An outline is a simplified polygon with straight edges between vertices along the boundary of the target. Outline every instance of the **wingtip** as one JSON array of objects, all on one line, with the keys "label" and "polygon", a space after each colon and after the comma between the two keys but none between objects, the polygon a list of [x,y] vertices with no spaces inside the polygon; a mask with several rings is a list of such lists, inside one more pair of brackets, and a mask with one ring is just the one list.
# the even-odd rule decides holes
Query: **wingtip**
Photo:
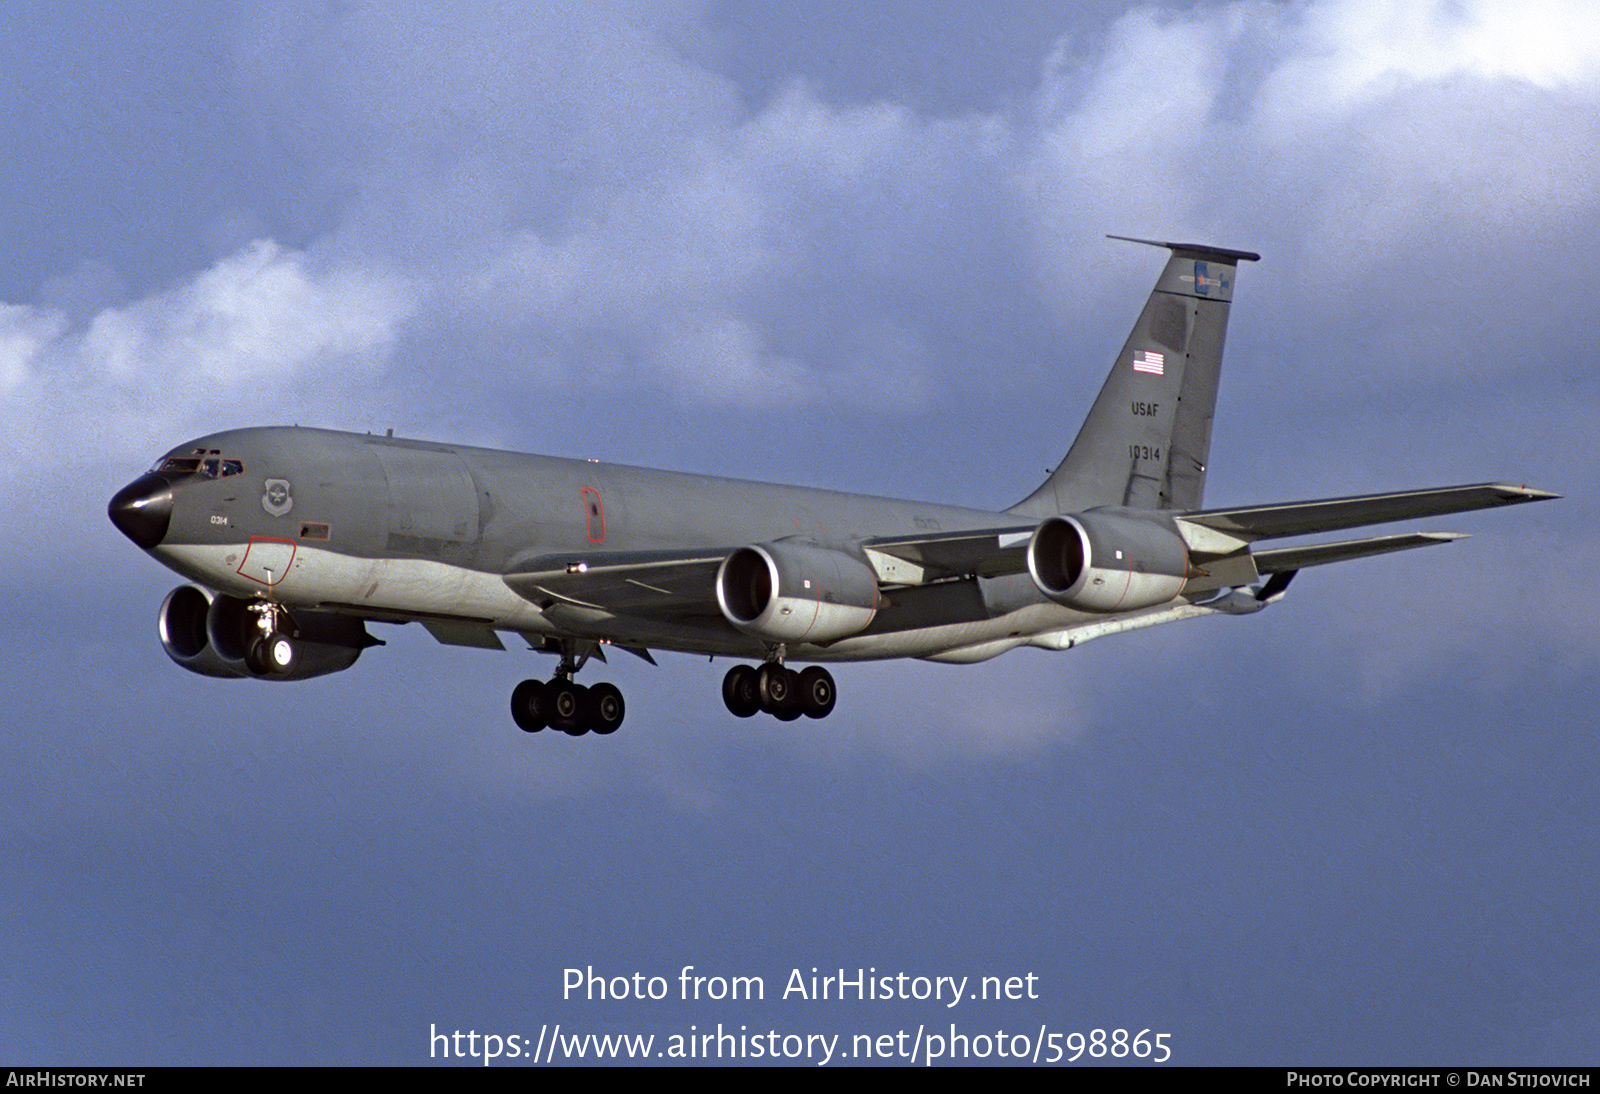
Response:
[{"label": "wingtip", "polygon": [[1519,502],[1560,499],[1562,495],[1530,487],[1524,484],[1502,483],[1495,483],[1492,487],[1498,494],[1510,502]]}]

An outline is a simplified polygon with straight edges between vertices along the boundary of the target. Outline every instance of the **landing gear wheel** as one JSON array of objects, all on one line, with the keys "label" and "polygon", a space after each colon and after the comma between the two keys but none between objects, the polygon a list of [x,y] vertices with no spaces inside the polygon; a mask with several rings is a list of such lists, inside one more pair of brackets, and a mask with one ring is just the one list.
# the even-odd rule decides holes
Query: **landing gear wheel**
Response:
[{"label": "landing gear wheel", "polygon": [[586,690],[583,705],[583,722],[597,734],[610,734],[620,727],[625,715],[625,704],[621,691],[610,683],[600,683]]},{"label": "landing gear wheel", "polygon": [[576,685],[570,681],[558,678],[545,686],[549,707],[549,725],[573,736],[583,735],[589,730],[583,719],[584,698],[588,689]]},{"label": "landing gear wheel", "polygon": [[778,716],[783,720],[791,720],[784,717],[790,710],[798,713],[797,694],[797,674],[776,663],[768,662],[756,672],[761,709]]},{"label": "landing gear wheel", "polygon": [[511,711],[516,724],[525,732],[538,732],[549,724],[549,700],[547,696],[547,685],[538,680],[524,680],[516,686],[511,699]]},{"label": "landing gear wheel", "polygon": [[737,717],[744,718],[751,717],[761,709],[762,702],[755,668],[747,665],[736,665],[726,674],[723,684],[723,698],[728,710]]},{"label": "landing gear wheel", "polygon": [[294,665],[296,651],[292,639],[280,632],[275,632],[255,641],[250,648],[246,656],[247,665],[254,674],[260,676],[289,674]]},{"label": "landing gear wheel", "polygon": [[247,668],[254,676],[265,676],[271,672],[267,654],[266,638],[255,639],[247,649],[245,659]]},{"label": "landing gear wheel", "polygon": [[838,696],[832,675],[819,666],[812,666],[799,673],[797,689],[800,709],[807,717],[818,719],[826,717],[833,709]]}]

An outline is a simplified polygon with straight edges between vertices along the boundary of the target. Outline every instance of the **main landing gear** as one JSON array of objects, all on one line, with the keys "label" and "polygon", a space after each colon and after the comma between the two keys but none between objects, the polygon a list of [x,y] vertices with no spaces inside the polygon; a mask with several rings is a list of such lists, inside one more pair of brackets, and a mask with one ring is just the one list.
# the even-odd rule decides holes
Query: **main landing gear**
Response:
[{"label": "main landing gear", "polygon": [[833,709],[838,694],[831,674],[817,665],[798,672],[785,668],[780,662],[770,661],[757,668],[747,665],[737,665],[728,672],[723,683],[723,699],[729,711],[739,717],[749,717],[762,710],[784,721],[793,721],[803,714],[812,718],[825,718]]},{"label": "main landing gear", "polygon": [[564,652],[560,668],[552,681],[523,680],[514,690],[511,701],[512,715],[518,726],[526,732],[536,732],[549,726],[576,737],[591,731],[608,735],[619,728],[625,717],[625,704],[621,691],[610,683],[601,683],[590,687],[574,684],[572,677],[587,659],[587,655],[574,656],[571,652]]},{"label": "main landing gear", "polygon": [[625,703],[620,690],[610,683],[601,683],[587,688],[560,676],[546,683],[535,680],[523,680],[514,690],[511,702],[512,714],[518,726],[526,732],[536,732],[550,726],[577,737],[591,731],[607,735],[620,727],[625,715]]},{"label": "main landing gear", "polygon": [[[575,644],[562,647],[562,661],[552,681],[525,680],[517,685],[511,698],[511,712],[519,728],[531,733],[551,727],[576,737],[591,732],[608,735],[620,727],[626,709],[622,693],[609,682],[586,687],[573,683],[573,677],[590,655]],[[826,717],[835,707],[837,693],[833,676],[818,665],[797,672],[781,664],[781,648],[762,666],[736,665],[725,676],[722,695],[729,712],[744,719],[762,710],[785,722],[804,716],[818,719]]]}]

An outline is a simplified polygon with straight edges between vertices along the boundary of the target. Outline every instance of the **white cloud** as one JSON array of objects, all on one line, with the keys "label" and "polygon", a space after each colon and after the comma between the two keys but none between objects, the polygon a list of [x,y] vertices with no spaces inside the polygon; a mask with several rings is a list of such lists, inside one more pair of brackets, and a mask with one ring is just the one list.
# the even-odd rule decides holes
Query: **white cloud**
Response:
[{"label": "white cloud", "polygon": [[0,391],[10,393],[23,387],[38,366],[43,355],[64,330],[67,323],[65,315],[54,309],[12,305],[0,305]]},{"label": "white cloud", "polygon": [[369,371],[396,336],[398,324],[413,307],[404,285],[348,267],[312,272],[304,255],[286,251],[271,241],[259,240],[228,256],[185,285],[124,307],[106,309],[95,316],[74,349],[84,369],[119,385],[135,386],[155,377],[182,378],[185,385],[226,393],[274,388],[295,379],[296,373],[335,361]]},{"label": "white cloud", "polygon": [[[847,391],[881,409],[922,410],[960,384],[963,338],[987,343],[1012,314],[996,301],[1025,293],[1030,266],[1051,312],[1071,322],[1138,289],[1083,266],[1084,249],[1103,230],[1202,239],[1266,249],[1285,285],[1309,281],[1343,308],[1370,312],[1379,283],[1519,258],[1518,241],[1594,223],[1599,45],[1589,9],[1576,3],[1415,5],[1329,0],[1292,8],[1242,1],[1177,11],[1138,7],[1116,20],[1103,40],[1064,40],[1042,75],[1032,116],[927,117],[898,102],[834,106],[799,82],[756,111],[743,110],[731,85],[666,44],[703,37],[694,4],[601,4],[571,10],[460,3],[418,15],[379,5],[335,11],[294,3],[250,15],[238,41],[241,69],[271,125],[356,190],[326,252],[373,259],[426,287],[432,303],[417,338],[440,337],[535,385],[663,389],[680,404],[770,407],[776,391],[811,406]],[[1378,334],[1378,363],[1413,345],[1438,349],[1414,374],[1433,379],[1451,365],[1450,318],[1427,317]],[[1488,305],[1509,315],[1544,289],[1532,284]],[[1001,346],[1036,344],[1041,332],[1004,331]]]},{"label": "white cloud", "polygon": [[[0,429],[8,459],[0,476],[0,491],[75,513],[97,511],[115,487],[173,443],[229,425],[295,419],[372,401],[368,393],[418,298],[412,286],[397,276],[352,265],[325,267],[305,254],[259,240],[226,257],[185,284],[120,307],[105,307],[78,325],[55,309],[17,304],[0,310],[0,374],[8,405]],[[40,464],[78,470],[50,480],[66,495],[41,494]]]},{"label": "white cloud", "polygon": [[1304,8],[1304,18],[1285,24],[1293,27],[1293,53],[1269,80],[1263,96],[1264,114],[1288,129],[1297,129],[1320,116],[1332,120],[1421,85],[1461,81],[1521,81],[1545,91],[1561,91],[1600,80],[1600,11],[1582,0],[1544,0],[1538,3],[1518,3],[1511,0],[1467,0],[1463,3],[1396,3],[1391,0],[1327,0]]}]

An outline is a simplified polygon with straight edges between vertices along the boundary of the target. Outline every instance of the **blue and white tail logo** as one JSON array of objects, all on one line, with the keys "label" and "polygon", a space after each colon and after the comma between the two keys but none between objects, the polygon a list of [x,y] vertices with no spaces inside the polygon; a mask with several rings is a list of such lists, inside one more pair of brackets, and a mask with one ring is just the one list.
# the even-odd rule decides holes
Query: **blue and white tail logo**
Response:
[{"label": "blue and white tail logo", "polygon": [[[1213,264],[1197,260],[1194,265],[1194,284],[1197,295],[1227,294],[1230,286],[1229,272],[1233,267]],[[1216,265],[1216,271],[1212,272],[1210,265]]]}]

